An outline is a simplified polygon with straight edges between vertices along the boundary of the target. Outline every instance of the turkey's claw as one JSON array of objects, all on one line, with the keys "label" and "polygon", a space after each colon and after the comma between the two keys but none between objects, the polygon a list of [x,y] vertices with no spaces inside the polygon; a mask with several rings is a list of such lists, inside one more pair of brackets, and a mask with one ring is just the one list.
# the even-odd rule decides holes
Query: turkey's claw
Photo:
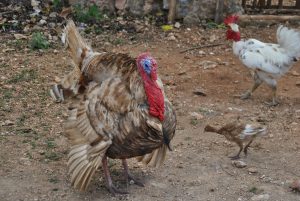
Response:
[{"label": "turkey's claw", "polygon": [[129,173],[128,176],[128,180],[129,182],[133,181],[134,183],[135,184],[141,187],[142,187],[146,186],[140,181],[136,179]]},{"label": "turkey's claw", "polygon": [[64,101],[63,89],[61,85],[59,85],[55,84],[55,86],[54,84],[51,90],[50,88],[50,94],[52,98],[53,98],[55,102],[59,103]]},{"label": "turkey's claw", "polygon": [[117,194],[128,194],[128,192],[126,191],[121,190],[117,188],[112,184],[110,185],[107,186],[107,187],[110,193],[114,196]]}]

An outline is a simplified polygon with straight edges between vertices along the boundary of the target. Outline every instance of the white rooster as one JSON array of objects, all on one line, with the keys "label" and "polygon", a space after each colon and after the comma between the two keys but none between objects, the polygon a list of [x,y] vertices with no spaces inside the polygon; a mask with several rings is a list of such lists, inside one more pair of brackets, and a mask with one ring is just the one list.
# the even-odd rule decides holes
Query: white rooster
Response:
[{"label": "white rooster", "polygon": [[274,106],[278,104],[276,97],[277,84],[277,80],[289,70],[295,62],[299,60],[300,54],[300,33],[295,30],[285,27],[281,25],[277,30],[277,40],[278,44],[264,43],[260,41],[255,39],[241,40],[239,29],[239,27],[237,24],[238,16],[228,16],[223,22],[229,27],[226,34],[226,38],[229,40],[233,40],[233,53],[241,60],[243,64],[254,72],[254,84],[252,88],[242,95],[241,94],[241,99],[245,99],[249,98],[256,89],[264,82],[271,87],[272,91],[272,101],[267,105]]}]

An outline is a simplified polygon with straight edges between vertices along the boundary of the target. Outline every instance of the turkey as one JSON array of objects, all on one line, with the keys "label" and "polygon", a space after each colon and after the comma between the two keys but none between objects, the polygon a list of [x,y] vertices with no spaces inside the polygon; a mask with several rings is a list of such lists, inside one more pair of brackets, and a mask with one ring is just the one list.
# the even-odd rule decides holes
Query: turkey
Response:
[{"label": "turkey", "polygon": [[[266,132],[266,128],[261,126],[254,125],[242,123],[236,121],[227,124],[218,129],[212,126],[208,125],[204,128],[204,131],[217,133],[224,136],[228,140],[236,143],[240,148],[238,154],[229,158],[233,159],[239,159],[242,149],[247,157],[247,154],[248,148],[253,141],[257,136],[264,135]],[[246,142],[248,142],[246,146],[242,145]]]},{"label": "turkey", "polygon": [[96,170],[102,166],[107,188],[113,194],[126,192],[118,189],[113,185],[108,168],[107,158],[116,159],[121,159],[127,181],[132,179],[137,185],[144,186],[141,182],[133,178],[129,171],[126,159],[135,157],[143,163],[156,167],[162,165],[168,149],[171,150],[170,143],[175,134],[176,124],[176,117],[175,112],[170,102],[166,97],[161,80],[157,77],[157,62],[148,53],[144,53],[135,58],[120,53],[94,52],[79,34],[73,21],[69,21],[64,31],[62,39],[69,51],[74,65],[74,70],[62,79],[61,84],[54,85],[50,91],[52,97],[58,102],[69,101],[69,116],[65,124],[65,132],[72,145],[68,158],[68,166],[72,184],[76,188],[80,190],[86,190]]},{"label": "turkey", "polygon": [[264,82],[271,87],[272,91],[272,102],[267,104],[271,106],[275,106],[278,104],[278,100],[276,98],[277,84],[277,80],[287,72],[289,71],[293,64],[299,60],[300,54],[300,32],[283,26],[282,25],[278,27],[276,36],[278,44],[266,43],[260,41],[255,39],[241,40],[241,38],[239,30],[239,26],[237,24],[238,16],[229,16],[223,21],[228,27],[226,34],[226,38],[229,40],[233,40],[233,51],[234,55],[238,56],[242,63],[253,72],[254,84],[250,90],[249,90],[241,96],[242,99],[246,99],[250,97],[255,90]]}]

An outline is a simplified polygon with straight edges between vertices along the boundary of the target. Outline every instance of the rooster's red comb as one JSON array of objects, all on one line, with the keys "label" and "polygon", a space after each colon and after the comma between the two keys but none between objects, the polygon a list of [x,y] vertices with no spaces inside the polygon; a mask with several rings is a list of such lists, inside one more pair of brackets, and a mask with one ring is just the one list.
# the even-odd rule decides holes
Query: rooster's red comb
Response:
[{"label": "rooster's red comb", "polygon": [[236,15],[231,15],[227,17],[224,19],[224,24],[228,25],[228,24],[232,23],[236,23],[238,20],[238,16]]}]

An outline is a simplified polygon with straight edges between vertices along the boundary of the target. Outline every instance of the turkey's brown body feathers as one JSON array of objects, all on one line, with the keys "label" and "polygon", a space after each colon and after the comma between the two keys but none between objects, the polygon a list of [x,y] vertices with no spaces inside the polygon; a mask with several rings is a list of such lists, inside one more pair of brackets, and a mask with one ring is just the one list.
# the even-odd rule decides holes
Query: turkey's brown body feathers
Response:
[{"label": "turkey's brown body feathers", "polygon": [[[101,164],[101,159],[107,156],[111,158],[123,159],[137,157],[139,161],[155,166],[161,165],[164,160],[168,144],[173,137],[175,132],[176,122],[176,116],[170,102],[165,97],[165,118],[162,123],[158,118],[149,115],[147,99],[144,89],[143,83],[137,67],[135,59],[125,54],[105,53],[94,53],[86,44],[77,32],[74,23],[69,23],[66,28],[66,45],[70,52],[71,56],[82,73],[69,74],[65,80],[73,79],[74,81],[67,85],[77,89],[84,89],[80,94],[78,90],[73,90],[77,100],[72,99],[70,104],[69,117],[66,123],[65,130],[68,137],[73,145],[70,151],[68,165],[72,174],[72,182],[74,186],[82,190],[86,189],[95,171]],[[156,80],[158,85],[163,91],[163,86],[160,80]],[[72,38],[67,37],[80,37],[79,42]]]}]

